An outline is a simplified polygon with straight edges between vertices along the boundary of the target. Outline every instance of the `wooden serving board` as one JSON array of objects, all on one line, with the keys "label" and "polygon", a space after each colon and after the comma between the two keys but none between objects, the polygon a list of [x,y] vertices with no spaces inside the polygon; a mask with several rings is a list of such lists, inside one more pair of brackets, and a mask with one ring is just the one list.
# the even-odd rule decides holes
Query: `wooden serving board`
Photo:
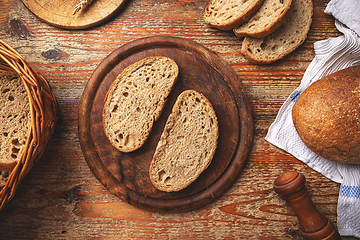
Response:
[{"label": "wooden serving board", "polygon": [[73,11],[80,0],[22,0],[25,6],[36,16],[41,20],[59,28],[72,29],[87,29],[104,23],[112,18],[124,7],[128,0],[92,0],[92,3],[83,10],[73,15]]},{"label": "wooden serving board", "polygon": [[[246,92],[234,70],[217,55],[201,45],[186,39],[162,36],[139,39],[124,45],[112,53],[100,63],[93,73],[84,90],[79,109],[79,138],[84,156],[91,170],[106,188],[120,198],[133,205],[151,211],[161,211],[174,212],[192,210],[208,203],[226,191],[238,177],[246,161],[252,143],[253,125],[250,107]],[[119,74],[129,65],[146,57],[158,55],[171,57],[179,66],[179,77],[168,99],[163,112],[159,119],[155,124],[148,139],[142,147],[132,153],[121,153],[112,146],[105,135],[102,123],[102,113],[105,96],[111,84]],[[149,169],[153,154],[173,105],[178,95],[183,91],[188,89],[193,89],[205,95],[212,104],[217,115],[219,126],[219,136],[217,150],[209,167],[202,173],[198,179],[185,189],[178,192],[167,193],[157,190],[152,184],[149,177]]]}]

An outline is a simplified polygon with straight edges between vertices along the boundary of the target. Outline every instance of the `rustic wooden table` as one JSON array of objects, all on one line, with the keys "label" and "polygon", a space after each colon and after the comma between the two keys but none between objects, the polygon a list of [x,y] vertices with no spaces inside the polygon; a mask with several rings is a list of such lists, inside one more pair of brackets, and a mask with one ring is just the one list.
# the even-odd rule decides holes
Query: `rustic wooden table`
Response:
[{"label": "rustic wooden table", "polygon": [[[208,1],[172,0],[131,0],[120,13],[108,22],[87,30],[67,30],[54,27],[41,21],[28,10],[20,0],[0,0],[0,38],[13,47],[25,58],[29,65],[43,74],[50,83],[59,105],[59,120],[50,146],[22,183],[15,196],[0,214],[0,239],[131,239],[153,238],[158,239],[300,239],[298,220],[291,209],[273,190],[273,180],[282,173],[291,170],[297,170],[305,175],[309,192],[317,208],[336,225],[339,185],[327,179],[290,155],[268,143],[264,138],[280,107],[290,93],[298,86],[305,71],[314,56],[313,44],[317,41],[341,35],[334,26],[334,18],[323,13],[328,0],[314,0],[314,17],[308,37],[304,44],[286,58],[271,65],[261,66],[249,64],[240,52],[241,42],[233,33],[211,28],[204,23],[202,16]],[[116,197],[99,182],[87,165],[79,143],[78,126],[79,103],[87,81],[99,63],[115,49],[136,39],[156,35],[168,35],[189,39],[201,44],[219,55],[236,71],[250,99],[254,123],[254,135],[252,149],[245,167],[231,188],[214,201],[196,210],[179,213],[163,213],[149,212],[132,206]]]}]

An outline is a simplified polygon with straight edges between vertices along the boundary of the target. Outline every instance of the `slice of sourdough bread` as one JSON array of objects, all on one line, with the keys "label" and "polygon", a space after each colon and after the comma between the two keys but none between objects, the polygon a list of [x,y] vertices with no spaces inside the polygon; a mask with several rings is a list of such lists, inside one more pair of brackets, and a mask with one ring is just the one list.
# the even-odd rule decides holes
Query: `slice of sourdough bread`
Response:
[{"label": "slice of sourdough bread", "polygon": [[242,44],[241,52],[247,59],[249,61],[256,64],[269,64],[284,57],[292,52],[305,41],[312,21],[313,5],[311,0],[293,0],[289,11],[289,16],[283,25],[282,25],[269,35],[263,38],[245,37]]},{"label": "slice of sourdough bread", "polygon": [[217,118],[210,102],[201,94],[193,90],[187,90],[179,95],[174,105],[156,149],[149,171],[151,180],[154,186],[159,190],[169,192],[182,190],[196,180],[199,176],[210,164],[217,147],[217,141],[219,133]]},{"label": "slice of sourdough bread", "polygon": [[0,74],[0,149],[0,186],[4,186],[11,172],[16,165],[20,158],[27,141],[30,129],[31,119],[29,100],[28,95],[20,77],[15,73],[11,72],[8,72]]},{"label": "slice of sourdough bread", "polygon": [[167,98],[175,83],[178,77],[179,69],[177,65],[172,59],[162,56],[155,56],[146,58],[127,67],[116,79],[112,84],[106,96],[103,111],[103,127],[106,135],[113,146],[122,152],[131,152],[141,147],[147,139],[155,121],[159,118]]},{"label": "slice of sourdough bread", "polygon": [[208,24],[216,28],[223,30],[231,30],[238,27],[243,23],[249,20],[261,6],[265,0],[231,0],[227,1],[221,0],[211,0],[204,12],[204,21]]},{"label": "slice of sourdough bread", "polygon": [[233,30],[237,37],[241,37],[250,36],[258,38],[264,37],[268,35],[280,26],[286,19],[287,14],[293,0],[265,0],[261,7],[249,21],[241,25],[240,27]]}]

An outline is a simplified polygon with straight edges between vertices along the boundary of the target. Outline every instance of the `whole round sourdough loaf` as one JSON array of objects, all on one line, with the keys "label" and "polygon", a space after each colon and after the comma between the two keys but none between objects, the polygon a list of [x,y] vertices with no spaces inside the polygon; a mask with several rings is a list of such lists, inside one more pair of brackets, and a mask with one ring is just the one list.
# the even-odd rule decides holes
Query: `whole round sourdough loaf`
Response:
[{"label": "whole round sourdough loaf", "polygon": [[292,114],[293,121],[297,132],[304,143],[310,150],[325,158],[336,162],[345,163],[360,163],[360,65],[348,68],[326,76],[310,85],[300,96],[293,107]]}]

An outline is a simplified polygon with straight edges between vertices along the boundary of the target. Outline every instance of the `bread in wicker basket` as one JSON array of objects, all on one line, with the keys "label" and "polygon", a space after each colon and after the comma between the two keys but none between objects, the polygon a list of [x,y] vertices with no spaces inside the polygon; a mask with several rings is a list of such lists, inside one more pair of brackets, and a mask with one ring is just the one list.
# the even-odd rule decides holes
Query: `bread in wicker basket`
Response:
[{"label": "bread in wicker basket", "polygon": [[[0,134],[3,134],[2,139],[6,144],[1,146],[0,153],[1,157],[0,162],[0,209],[1,211],[14,195],[22,180],[41,156],[49,143],[54,130],[58,115],[56,99],[47,82],[41,75],[29,67],[20,54],[7,44],[0,40],[0,68],[1,86],[3,97],[9,101],[3,100],[2,119],[0,122],[3,128]],[[5,117],[12,120],[4,120]],[[12,81],[10,84],[6,81]]]},{"label": "bread in wicker basket", "polygon": [[20,77],[18,74],[12,71],[9,71],[4,73],[0,73],[0,187],[5,185],[10,173],[17,164],[26,145],[28,134],[31,124],[31,119],[29,101],[28,95]]}]

